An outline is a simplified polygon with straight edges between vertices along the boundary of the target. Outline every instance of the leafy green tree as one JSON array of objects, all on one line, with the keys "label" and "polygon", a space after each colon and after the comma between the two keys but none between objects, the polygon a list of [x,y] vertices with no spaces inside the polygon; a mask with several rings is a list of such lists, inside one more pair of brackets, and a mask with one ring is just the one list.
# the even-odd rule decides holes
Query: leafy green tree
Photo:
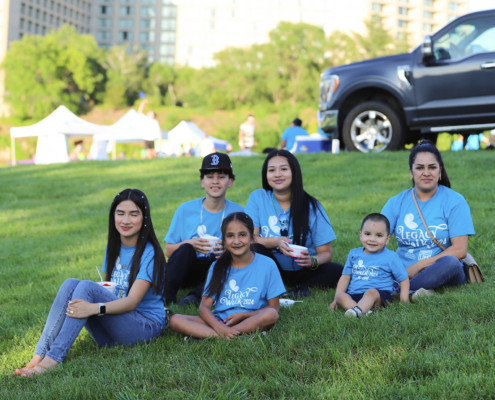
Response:
[{"label": "leafy green tree", "polygon": [[115,46],[105,52],[104,59],[102,63],[106,70],[107,81],[104,98],[104,102],[115,107],[121,107],[133,104],[142,88],[145,78],[147,61],[145,52],[136,48],[129,50],[129,46]]},{"label": "leafy green tree", "polygon": [[2,65],[5,71],[6,100],[11,106],[13,113],[21,118],[40,118],[47,115],[60,105],[65,105],[74,112],[83,112],[85,108],[97,101],[103,89],[105,74],[100,62],[102,52],[98,48],[92,35],[79,35],[74,28],[68,25],[64,25],[57,31],[52,31],[44,37],[26,35],[21,40],[11,43],[11,47],[7,52],[5,59]]}]

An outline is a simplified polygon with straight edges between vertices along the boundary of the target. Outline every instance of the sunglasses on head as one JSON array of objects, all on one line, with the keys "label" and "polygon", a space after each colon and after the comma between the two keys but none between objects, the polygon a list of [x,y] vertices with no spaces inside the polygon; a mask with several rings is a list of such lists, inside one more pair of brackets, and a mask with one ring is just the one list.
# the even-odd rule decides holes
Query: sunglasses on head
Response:
[{"label": "sunglasses on head", "polygon": [[282,237],[288,237],[288,236],[287,217],[285,213],[281,213],[278,218],[280,223],[281,227],[280,233]]}]

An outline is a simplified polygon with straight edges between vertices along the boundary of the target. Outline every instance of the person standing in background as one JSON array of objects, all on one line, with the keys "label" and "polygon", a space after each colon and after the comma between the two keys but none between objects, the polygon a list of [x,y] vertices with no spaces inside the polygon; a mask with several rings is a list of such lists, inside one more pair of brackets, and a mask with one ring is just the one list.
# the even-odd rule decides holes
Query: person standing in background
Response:
[{"label": "person standing in background", "polygon": [[[138,113],[147,117],[151,120],[155,122],[156,126],[155,128],[159,131],[160,145],[161,149],[161,142],[162,134],[161,129],[157,120],[157,116],[155,112],[151,110],[144,114],[143,110],[147,104],[148,104],[149,100],[145,98],[141,102],[138,108]],[[145,140],[146,155],[148,159],[157,158],[157,154],[155,148],[155,142],[152,140]]]},{"label": "person standing in background", "polygon": [[247,120],[240,125],[239,138],[239,144],[241,151],[246,149],[251,151],[256,144],[254,139],[255,129],[256,128],[255,123],[255,117],[252,115],[248,115]]},{"label": "person standing in background", "polygon": [[281,137],[281,148],[290,151],[292,150],[296,141],[296,136],[309,136],[308,132],[302,127],[302,120],[296,117],[292,122],[290,127],[285,129]]}]

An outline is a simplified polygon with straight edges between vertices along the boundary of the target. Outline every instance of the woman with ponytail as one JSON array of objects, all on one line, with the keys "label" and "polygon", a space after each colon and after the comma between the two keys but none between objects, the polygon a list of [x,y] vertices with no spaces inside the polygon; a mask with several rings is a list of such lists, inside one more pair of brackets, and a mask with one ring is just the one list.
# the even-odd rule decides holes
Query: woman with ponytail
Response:
[{"label": "woman with ponytail", "polygon": [[[170,319],[170,327],[174,330],[196,339],[200,339],[215,336],[230,339],[242,334],[271,328],[278,321],[279,297],[285,290],[280,274],[274,261],[269,258],[251,251],[250,247],[254,239],[254,227],[252,219],[246,214],[242,212],[230,213],[222,222],[222,244],[225,250],[218,260],[212,264],[209,271],[201,304],[199,308],[199,317],[176,314]],[[214,303],[216,309],[210,311]]]},{"label": "woman with ponytail", "polygon": [[112,347],[117,344],[132,345],[142,342],[147,342],[160,335],[165,326],[164,294],[165,278],[165,258],[154,231],[151,219],[149,203],[144,193],[136,189],[126,189],[116,196],[110,208],[108,238],[108,242],[102,270],[106,273],[106,281],[113,281],[116,285],[115,295],[98,283],[87,280],[68,279],[62,285],[51,308],[44,330],[39,340],[33,357],[26,367],[16,370],[15,374],[26,377],[42,373],[47,369],[54,368],[65,359],[68,351],[84,326],[99,346]]}]

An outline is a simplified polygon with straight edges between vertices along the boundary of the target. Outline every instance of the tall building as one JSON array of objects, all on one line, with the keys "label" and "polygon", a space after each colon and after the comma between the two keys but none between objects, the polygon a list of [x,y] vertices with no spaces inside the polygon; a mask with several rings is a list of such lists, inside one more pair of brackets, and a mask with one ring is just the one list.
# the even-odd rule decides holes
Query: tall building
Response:
[{"label": "tall building", "polygon": [[109,48],[116,45],[129,45],[129,52],[137,46],[141,49],[147,51],[149,62],[165,62],[173,65],[175,60],[176,26],[177,7],[169,0],[98,0],[92,31],[100,47]]},{"label": "tall building", "polygon": [[379,15],[383,20],[384,27],[399,39],[407,36],[410,44],[414,47],[422,42],[424,35],[432,33],[459,16],[468,12],[469,0],[291,0],[173,0],[178,5],[176,62],[183,65],[187,64],[193,67],[210,66],[214,64],[213,53],[230,46],[240,47],[268,41],[268,34],[280,21],[304,22],[323,27],[328,35],[334,30],[363,32],[365,28],[363,21],[373,15]]},{"label": "tall building", "polygon": [[[92,4],[93,0],[0,0],[0,62],[3,61],[10,42],[21,39],[25,34],[34,35],[45,35],[52,29],[56,29],[65,23],[73,25],[79,33],[90,33],[91,18],[91,14],[93,10]],[[0,115],[6,114],[9,110],[5,107],[4,100],[4,94],[5,90],[4,85],[4,71],[0,69]]]},{"label": "tall building", "polygon": [[379,15],[382,19],[385,28],[389,30],[398,39],[407,38],[410,44],[415,46],[421,43],[425,35],[430,35],[461,15],[467,13],[469,8],[469,0],[370,0],[368,3],[368,9],[371,15]]}]

